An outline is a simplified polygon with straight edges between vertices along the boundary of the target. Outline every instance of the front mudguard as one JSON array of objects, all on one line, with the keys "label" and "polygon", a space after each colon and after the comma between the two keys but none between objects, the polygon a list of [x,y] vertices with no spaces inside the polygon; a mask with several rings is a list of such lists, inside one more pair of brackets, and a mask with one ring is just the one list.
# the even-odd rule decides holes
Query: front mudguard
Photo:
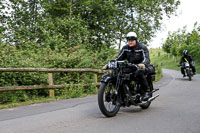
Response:
[{"label": "front mudguard", "polygon": [[113,77],[111,75],[108,75],[104,76],[101,80],[101,82],[107,83],[112,80],[113,80]]}]

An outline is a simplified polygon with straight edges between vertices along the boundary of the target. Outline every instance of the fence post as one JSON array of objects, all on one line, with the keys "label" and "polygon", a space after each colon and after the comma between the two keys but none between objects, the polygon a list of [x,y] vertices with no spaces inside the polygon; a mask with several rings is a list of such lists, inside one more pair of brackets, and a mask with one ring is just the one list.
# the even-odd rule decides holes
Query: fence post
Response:
[{"label": "fence post", "polygon": [[[54,84],[53,81],[53,73],[48,73],[48,79],[49,85],[53,85]],[[49,90],[49,95],[50,97],[54,97],[55,95],[54,90],[52,89]]]},{"label": "fence post", "polygon": [[96,91],[98,90],[97,83],[98,81],[97,76],[98,78],[97,73],[94,73],[94,82],[96,87]]}]

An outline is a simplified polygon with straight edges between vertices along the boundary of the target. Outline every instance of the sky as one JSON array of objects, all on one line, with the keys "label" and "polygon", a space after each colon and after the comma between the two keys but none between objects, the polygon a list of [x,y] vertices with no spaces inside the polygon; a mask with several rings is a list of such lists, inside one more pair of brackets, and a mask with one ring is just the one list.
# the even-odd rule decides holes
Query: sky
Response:
[{"label": "sky", "polygon": [[162,42],[164,42],[167,37],[168,33],[169,32],[173,32],[179,30],[177,29],[181,29],[185,26],[187,26],[186,30],[188,31],[186,32],[191,32],[194,26],[194,23],[197,22],[200,24],[200,0],[180,0],[181,2],[181,6],[180,4],[177,10],[177,15],[179,16],[172,16],[170,19],[166,18],[163,20],[164,26],[163,30],[158,32],[156,35],[156,37],[151,40],[153,40],[150,44],[149,48],[158,48],[162,46]]}]

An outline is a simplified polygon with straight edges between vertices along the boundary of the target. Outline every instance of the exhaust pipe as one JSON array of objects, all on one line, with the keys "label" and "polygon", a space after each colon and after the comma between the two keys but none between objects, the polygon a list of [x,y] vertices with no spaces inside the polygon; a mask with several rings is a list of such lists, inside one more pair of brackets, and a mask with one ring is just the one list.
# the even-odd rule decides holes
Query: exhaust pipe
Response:
[{"label": "exhaust pipe", "polygon": [[157,89],[152,89],[154,90],[150,93],[153,93],[159,90],[159,88]]},{"label": "exhaust pipe", "polygon": [[156,96],[149,98],[147,102],[150,102],[156,99],[159,95],[158,93]]},{"label": "exhaust pipe", "polygon": [[142,105],[147,104],[145,103],[150,102],[156,99],[159,95],[158,93],[157,95],[150,98],[146,101],[141,101],[143,102],[138,104],[139,106]]}]

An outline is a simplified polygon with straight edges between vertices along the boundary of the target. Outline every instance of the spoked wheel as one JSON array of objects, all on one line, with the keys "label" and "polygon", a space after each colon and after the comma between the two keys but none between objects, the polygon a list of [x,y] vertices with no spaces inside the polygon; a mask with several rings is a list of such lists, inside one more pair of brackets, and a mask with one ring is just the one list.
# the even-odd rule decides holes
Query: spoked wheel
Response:
[{"label": "spoked wheel", "polygon": [[189,81],[193,80],[192,79],[191,75],[191,71],[188,69],[186,69],[187,76],[189,77]]},{"label": "spoked wheel", "polygon": [[98,91],[98,104],[101,111],[104,115],[108,117],[112,117],[116,115],[118,112],[120,108],[119,104],[118,106],[116,102],[117,100],[117,96],[114,92],[114,87],[112,83],[101,83],[101,84]]}]

